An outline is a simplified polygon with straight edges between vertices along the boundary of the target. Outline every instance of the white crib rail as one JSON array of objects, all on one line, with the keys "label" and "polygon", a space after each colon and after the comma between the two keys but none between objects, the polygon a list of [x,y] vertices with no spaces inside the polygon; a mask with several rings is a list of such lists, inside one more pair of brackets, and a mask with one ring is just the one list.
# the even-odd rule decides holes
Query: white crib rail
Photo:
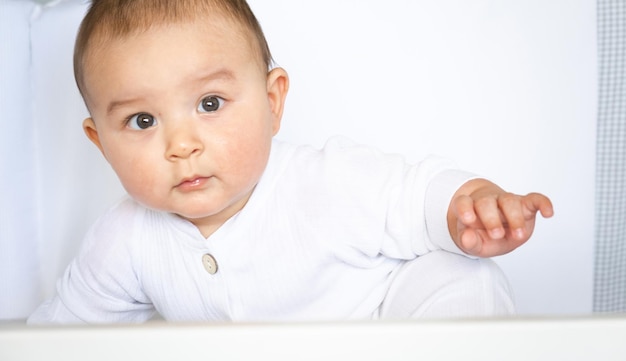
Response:
[{"label": "white crib rail", "polygon": [[23,360],[152,360],[360,360],[457,360],[626,360],[626,316],[611,317],[449,321],[328,323],[181,325],[154,323],[138,326],[63,327],[29,327],[21,325],[0,325],[0,361]]}]

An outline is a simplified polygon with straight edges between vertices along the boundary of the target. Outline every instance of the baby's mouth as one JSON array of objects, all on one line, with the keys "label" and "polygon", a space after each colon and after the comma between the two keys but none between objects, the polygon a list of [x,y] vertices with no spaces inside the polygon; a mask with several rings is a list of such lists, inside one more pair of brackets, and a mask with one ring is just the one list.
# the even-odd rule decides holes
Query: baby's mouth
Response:
[{"label": "baby's mouth", "polygon": [[198,176],[189,177],[185,178],[178,184],[174,187],[180,190],[186,191],[190,191],[198,189],[203,187],[208,181],[210,177]]}]

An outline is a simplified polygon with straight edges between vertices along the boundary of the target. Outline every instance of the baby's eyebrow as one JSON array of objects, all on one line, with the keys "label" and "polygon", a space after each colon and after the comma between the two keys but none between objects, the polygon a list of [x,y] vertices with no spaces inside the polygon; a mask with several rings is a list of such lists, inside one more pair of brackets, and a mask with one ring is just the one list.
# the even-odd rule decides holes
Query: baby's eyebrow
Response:
[{"label": "baby's eyebrow", "polygon": [[132,99],[128,99],[112,101],[107,107],[107,115],[109,115],[117,108],[126,106],[133,103],[139,102],[142,100],[139,98],[130,98]]},{"label": "baby's eyebrow", "polygon": [[[223,80],[234,80],[236,77],[233,71],[226,68],[221,69],[197,76],[190,77],[192,81],[198,83],[198,84],[207,83],[214,81]],[[107,109],[107,116],[114,112],[117,108],[124,107],[136,103],[141,102],[142,98],[137,97],[137,98],[124,99],[120,100],[115,100],[108,104]]]},{"label": "baby's eyebrow", "polygon": [[219,69],[215,71],[212,71],[206,74],[201,75],[198,77],[193,77],[196,82],[201,83],[209,82],[217,80],[231,80],[235,79],[235,74],[230,70],[225,68],[223,69]]}]

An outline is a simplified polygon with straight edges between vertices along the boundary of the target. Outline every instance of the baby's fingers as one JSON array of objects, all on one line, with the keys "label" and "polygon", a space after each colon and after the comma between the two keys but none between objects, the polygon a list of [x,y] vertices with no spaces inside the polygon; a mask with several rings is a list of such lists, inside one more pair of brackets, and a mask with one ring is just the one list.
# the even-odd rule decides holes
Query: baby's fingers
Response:
[{"label": "baby's fingers", "polygon": [[461,195],[454,200],[454,210],[456,218],[463,224],[467,226],[473,224],[476,220],[476,215],[474,209],[474,203],[471,197],[465,195]]},{"label": "baby's fingers", "polygon": [[500,211],[498,201],[498,199],[494,197],[484,197],[474,201],[474,208],[480,222],[488,234],[491,239],[502,239],[505,235],[505,231],[503,223],[503,215]]},{"label": "baby's fingers", "polygon": [[512,236],[517,239],[522,239],[525,237],[526,219],[522,203],[522,197],[518,195],[510,193],[506,193],[498,196],[498,204]]},{"label": "baby's fingers", "polygon": [[524,206],[525,212],[525,217],[534,217],[538,210],[544,218],[549,218],[553,216],[554,212],[552,203],[549,198],[542,194],[538,193],[530,193],[522,198],[522,202]]}]

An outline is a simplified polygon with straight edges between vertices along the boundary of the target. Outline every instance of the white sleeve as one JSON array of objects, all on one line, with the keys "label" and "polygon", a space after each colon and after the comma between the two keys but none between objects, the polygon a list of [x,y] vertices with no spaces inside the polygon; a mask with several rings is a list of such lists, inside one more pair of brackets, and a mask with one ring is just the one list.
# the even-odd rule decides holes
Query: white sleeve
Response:
[{"label": "white sleeve", "polygon": [[401,191],[391,193],[393,199],[387,212],[387,233],[391,235],[391,239],[402,247],[408,237],[411,244],[411,251],[413,255],[419,256],[434,250],[443,250],[467,256],[454,242],[449,233],[447,221],[448,208],[455,193],[467,181],[477,178],[475,174],[458,169],[455,163],[445,158],[431,156],[414,165],[405,163],[405,168],[398,180],[403,186],[397,186]]},{"label": "white sleeve", "polygon": [[[325,182],[330,193],[329,203],[338,211],[331,209],[315,212],[322,217],[327,217],[330,223],[337,219],[331,229],[337,232],[348,232],[345,237],[356,248],[371,256],[382,254],[390,258],[411,259],[435,250],[444,250],[465,255],[456,245],[449,234],[447,223],[447,212],[454,193],[467,181],[476,178],[474,174],[459,170],[455,163],[446,158],[430,156],[415,164],[408,163],[402,156],[383,153],[372,147],[359,145],[343,137],[330,139],[322,150],[320,159],[313,158],[302,161],[311,177],[318,183]],[[320,203],[321,195],[304,195],[310,203]],[[317,185],[308,185],[312,190]],[[333,217],[327,216],[332,211]]]},{"label": "white sleeve", "polygon": [[28,319],[28,324],[65,323],[135,323],[147,321],[155,314],[154,307],[143,293],[134,271],[128,241],[133,235],[132,226],[133,218],[129,211],[129,201],[117,206],[102,217],[88,232],[77,258],[73,260],[57,284],[57,293],[54,298],[43,303]]}]

